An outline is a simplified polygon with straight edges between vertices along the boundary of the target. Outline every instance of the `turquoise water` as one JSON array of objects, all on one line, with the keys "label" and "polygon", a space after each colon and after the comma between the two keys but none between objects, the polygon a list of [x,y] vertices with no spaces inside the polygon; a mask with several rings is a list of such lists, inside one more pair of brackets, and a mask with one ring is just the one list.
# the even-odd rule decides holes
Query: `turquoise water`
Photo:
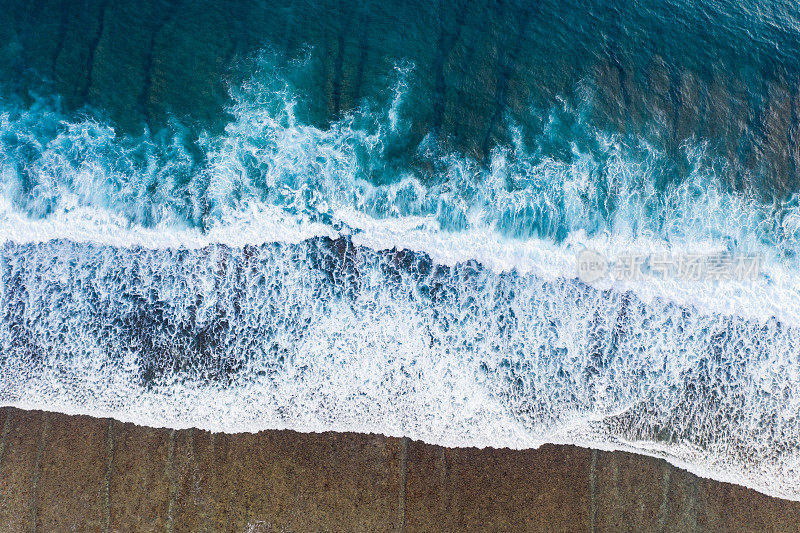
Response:
[{"label": "turquoise water", "polygon": [[[532,447],[548,441],[627,449],[664,457],[695,472],[796,499],[800,493],[800,361],[797,342],[800,324],[800,212],[797,185],[798,8],[790,4],[664,3],[453,4],[283,5],[144,3],[135,12],[113,2],[64,4],[56,17],[43,6],[8,5],[0,59],[0,403],[105,416],[152,425],[242,432],[271,428],[362,431],[408,436],[446,445]],[[603,266],[599,276],[586,276],[586,256]]]}]

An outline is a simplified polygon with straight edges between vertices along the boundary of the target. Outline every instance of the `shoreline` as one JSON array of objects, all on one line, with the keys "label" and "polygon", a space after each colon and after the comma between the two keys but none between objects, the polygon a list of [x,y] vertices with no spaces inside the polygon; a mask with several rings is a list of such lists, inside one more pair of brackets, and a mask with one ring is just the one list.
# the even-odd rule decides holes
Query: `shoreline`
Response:
[{"label": "shoreline", "polygon": [[755,530],[796,531],[800,521],[800,502],[771,497],[745,487],[698,477],[657,458],[625,452],[608,452],[566,445],[547,445],[531,450],[447,448],[401,438],[351,433],[300,433],[289,430],[268,430],[253,434],[224,434],[192,429],[178,430],[150,428],[103,418],[1,407],[0,416],[0,526],[1,531],[58,530],[275,531],[335,530],[350,531],[560,530],[609,531],[624,529],[664,531],[719,530]]}]

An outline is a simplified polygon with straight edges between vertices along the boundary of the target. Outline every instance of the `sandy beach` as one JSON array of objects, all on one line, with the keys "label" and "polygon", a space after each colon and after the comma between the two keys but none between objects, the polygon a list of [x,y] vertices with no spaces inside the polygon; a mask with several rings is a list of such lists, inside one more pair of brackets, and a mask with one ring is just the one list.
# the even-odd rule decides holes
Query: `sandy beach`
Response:
[{"label": "sandy beach", "polygon": [[535,450],[477,449],[450,449],[408,440],[371,435],[330,433],[306,434],[289,431],[264,431],[257,434],[216,434],[192,429],[178,430],[147,428],[106,419],[4,408],[0,410],[0,531],[485,531],[796,531],[800,520],[800,502],[776,499],[739,486],[699,478],[658,459],[619,452],[605,452],[568,446],[547,445]]}]

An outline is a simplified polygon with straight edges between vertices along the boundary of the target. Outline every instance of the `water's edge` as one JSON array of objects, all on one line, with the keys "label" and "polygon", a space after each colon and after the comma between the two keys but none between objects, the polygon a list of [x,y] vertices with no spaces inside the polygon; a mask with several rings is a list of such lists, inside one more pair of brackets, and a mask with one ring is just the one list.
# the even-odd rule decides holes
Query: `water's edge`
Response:
[{"label": "water's edge", "polygon": [[323,529],[389,531],[508,529],[589,531],[619,529],[672,531],[735,530],[792,531],[800,521],[800,503],[769,497],[740,486],[703,479],[660,460],[635,454],[550,445],[531,450],[445,448],[411,440],[356,433],[303,433],[275,430],[249,434],[216,434],[194,429],[176,430],[150,428],[106,419],[0,407],[0,487],[4,496],[0,519],[14,529],[65,527],[109,531],[124,525],[173,531],[203,530],[256,531]]}]

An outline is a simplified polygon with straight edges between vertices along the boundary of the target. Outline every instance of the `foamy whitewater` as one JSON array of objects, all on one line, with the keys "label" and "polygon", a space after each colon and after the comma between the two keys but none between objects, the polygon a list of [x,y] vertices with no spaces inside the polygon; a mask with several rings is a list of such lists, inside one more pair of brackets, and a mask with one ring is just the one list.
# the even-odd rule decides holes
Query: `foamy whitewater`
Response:
[{"label": "foamy whitewater", "polygon": [[[149,425],[231,432],[279,428],[373,432],[451,446],[535,447],[550,441],[658,455],[702,475],[746,485],[774,495],[800,500],[800,208],[795,197],[779,204],[760,201],[757,191],[734,191],[726,186],[727,165],[699,141],[687,141],[682,152],[684,174],[676,175],[673,161],[645,141],[595,130],[579,108],[546,110],[543,129],[534,136],[510,123],[514,142],[494,150],[486,163],[444,150],[432,134],[411,146],[403,109],[413,81],[413,64],[398,67],[384,106],[371,101],[327,127],[315,125],[304,116],[304,95],[281,69],[262,59],[253,78],[233,91],[232,119],[222,135],[191,139],[178,124],[166,132],[124,138],[100,119],[62,116],[56,102],[43,100],[26,107],[4,102],[0,124],[0,404],[103,416]],[[709,254],[758,257],[759,271],[745,279],[691,279],[685,276],[586,279],[578,275],[576,257],[587,248],[605,257]],[[547,150],[557,138],[568,156],[556,157]]]}]

